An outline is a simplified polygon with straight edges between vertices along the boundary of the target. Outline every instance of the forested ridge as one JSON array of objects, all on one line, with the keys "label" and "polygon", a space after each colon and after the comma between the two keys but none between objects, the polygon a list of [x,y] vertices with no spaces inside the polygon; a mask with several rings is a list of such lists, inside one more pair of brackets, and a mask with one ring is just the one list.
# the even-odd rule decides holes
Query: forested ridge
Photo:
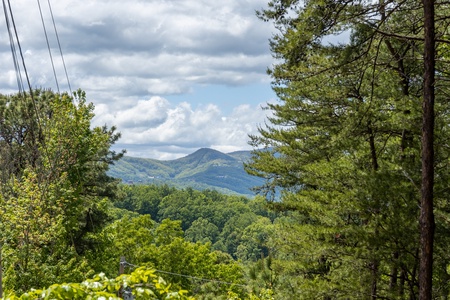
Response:
[{"label": "forested ridge", "polygon": [[105,297],[112,299],[130,292],[138,299],[188,299],[191,295],[198,299],[254,298],[265,289],[264,284],[252,288],[244,267],[238,260],[252,261],[268,254],[263,233],[254,234],[253,229],[272,224],[270,214],[265,210],[263,199],[253,200],[239,196],[224,195],[212,190],[197,191],[190,188],[181,190],[165,185],[121,185],[120,181],[106,175],[107,168],[124,154],[109,150],[120,136],[113,128],[91,126],[94,106],[87,103],[83,91],[77,91],[73,96],[35,89],[32,96],[23,93],[0,97],[1,147],[0,226],[0,275],[1,291],[5,299],[81,299]]},{"label": "forested ridge", "polygon": [[[444,1],[422,1],[274,0],[256,14],[264,21],[272,22],[277,30],[269,43],[276,62],[268,71],[279,101],[266,106],[274,114],[250,141],[255,150],[245,165],[246,172],[265,180],[254,190],[259,194],[252,199],[211,190],[181,189],[166,185],[124,185],[107,174],[108,168],[124,155],[110,148],[120,137],[114,127],[91,127],[94,106],[88,103],[84,92],[78,91],[72,95],[41,90],[0,97],[0,235],[1,293],[8,299],[118,299],[131,292],[136,299],[399,299],[448,299],[450,291],[449,121],[450,108],[448,78],[450,4]],[[334,37],[342,38],[341,43],[331,42]]]},{"label": "forested ridge", "polygon": [[114,164],[107,173],[109,176],[121,179],[123,183],[134,184],[168,184],[180,188],[192,187],[196,189],[214,189],[227,194],[236,194],[245,195],[249,197],[253,196],[252,188],[263,183],[263,179],[258,177],[249,175],[244,169],[243,162],[248,161],[251,155],[249,151],[241,151],[229,153],[223,153],[213,149],[206,148],[202,148],[184,157],[173,160],[158,160],[154,159],[125,156]]}]

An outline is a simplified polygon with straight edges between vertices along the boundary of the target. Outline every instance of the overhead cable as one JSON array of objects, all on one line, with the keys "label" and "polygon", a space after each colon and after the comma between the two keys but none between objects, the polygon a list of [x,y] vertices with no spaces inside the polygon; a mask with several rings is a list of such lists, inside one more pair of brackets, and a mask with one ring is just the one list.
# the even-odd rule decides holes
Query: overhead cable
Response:
[{"label": "overhead cable", "polygon": [[188,278],[193,279],[210,282],[222,284],[238,286],[243,287],[247,287],[244,285],[238,284],[230,282],[228,282],[212,279],[207,279],[194,276],[187,275],[170,272],[159,270],[154,270],[157,272],[172,275]]},{"label": "overhead cable", "polygon": [[[10,0],[6,1],[8,2],[9,14],[12,26],[14,30],[15,41],[17,44],[24,72],[27,82],[30,93],[30,97],[32,98],[34,104],[34,100],[33,93],[31,85],[26,67],[24,58],[23,54],[18,35],[16,25],[14,19],[10,2]],[[6,11],[6,8],[4,4],[4,8]]]},{"label": "overhead cable", "polygon": [[3,7],[5,18],[6,25],[10,42],[10,47],[13,59],[14,68],[15,68],[16,77],[18,88],[20,93],[24,92],[24,87],[21,73],[19,61],[17,55],[17,51],[15,45],[14,37],[12,31],[10,19],[6,5],[5,0],[2,0]]},{"label": "overhead cable", "polygon": [[39,11],[43,28],[47,46],[51,63],[55,81],[58,93],[60,93],[59,85],[55,69],[53,58],[49,41],[45,24],[41,7],[40,2],[40,0],[37,0]]},{"label": "overhead cable", "polygon": [[[238,284],[235,283],[218,280],[212,279],[207,279],[189,275],[182,274],[171,272],[164,271],[156,269],[153,271],[165,274],[193,279],[209,282],[217,283],[222,284],[231,285],[243,287],[247,287],[246,285]],[[127,262],[125,261],[121,261],[120,264],[126,265],[135,268],[139,267],[138,266]]]},{"label": "overhead cable", "polygon": [[59,36],[55,22],[55,21],[52,8],[50,1],[51,0],[47,0],[50,13],[52,20],[53,25],[58,45],[63,66],[64,69],[67,82],[70,93],[71,94],[73,94],[68,74],[62,49],[60,41]]}]

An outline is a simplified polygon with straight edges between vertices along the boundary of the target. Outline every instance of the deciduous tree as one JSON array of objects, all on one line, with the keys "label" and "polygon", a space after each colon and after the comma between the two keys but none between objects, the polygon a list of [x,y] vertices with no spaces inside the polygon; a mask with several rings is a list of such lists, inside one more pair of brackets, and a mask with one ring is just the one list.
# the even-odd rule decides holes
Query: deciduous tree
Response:
[{"label": "deciduous tree", "polygon": [[[119,137],[114,128],[100,127],[91,127],[94,105],[86,103],[85,94],[81,91],[76,92],[73,97],[66,94],[57,94],[50,91],[36,90],[32,96],[21,93],[9,96],[0,96],[0,166],[1,170],[0,193],[2,202],[0,220],[0,244],[3,255],[2,261],[6,276],[6,289],[18,291],[62,279],[66,280],[68,274],[60,271],[69,265],[82,265],[86,262],[76,254],[82,253],[93,246],[87,237],[88,233],[98,230],[107,220],[104,198],[113,196],[118,182],[106,175],[109,164],[121,157],[122,153],[116,153],[109,148]],[[75,270],[68,276],[78,280],[79,273]],[[90,268],[81,267],[83,274]]]}]

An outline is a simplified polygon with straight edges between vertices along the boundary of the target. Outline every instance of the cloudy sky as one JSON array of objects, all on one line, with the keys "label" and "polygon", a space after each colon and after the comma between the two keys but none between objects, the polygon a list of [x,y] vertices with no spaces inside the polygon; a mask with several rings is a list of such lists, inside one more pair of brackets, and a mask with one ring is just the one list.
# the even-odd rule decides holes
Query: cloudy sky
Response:
[{"label": "cloudy sky", "polygon": [[[248,134],[256,133],[256,128],[264,123],[267,112],[260,108],[275,99],[266,70],[273,63],[267,42],[274,31],[271,25],[256,18],[255,11],[266,6],[268,0],[227,0],[223,1],[195,0],[94,0],[85,1],[64,0],[50,0],[72,89],[80,88],[86,91],[89,100],[96,105],[94,125],[116,125],[123,136],[116,147],[127,150],[127,155],[160,159],[172,159],[187,155],[202,147],[212,148],[225,152],[248,149]],[[56,89],[37,1],[13,0],[11,3],[32,86]],[[2,12],[0,27],[0,62],[2,69],[0,76],[0,92],[9,94],[18,90],[4,17]],[[47,0],[40,0],[41,6],[61,90],[68,90],[50,15]]]}]

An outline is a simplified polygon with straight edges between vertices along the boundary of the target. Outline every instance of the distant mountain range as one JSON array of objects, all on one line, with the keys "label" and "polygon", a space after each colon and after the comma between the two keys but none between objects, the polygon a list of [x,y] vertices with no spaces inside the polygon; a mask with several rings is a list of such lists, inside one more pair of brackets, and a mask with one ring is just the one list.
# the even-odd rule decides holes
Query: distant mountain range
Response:
[{"label": "distant mountain range", "polygon": [[123,183],[134,184],[146,184],[150,183],[161,184],[166,183],[180,188],[191,187],[195,189],[214,189],[223,193],[232,194],[253,195],[251,188],[262,185],[263,179],[249,175],[244,170],[243,163],[250,159],[251,155],[250,151],[239,151],[226,154],[209,148],[202,148],[187,156],[178,159],[166,161],[144,158],[139,158],[126,156],[110,167],[108,174],[113,177],[122,179]]}]

